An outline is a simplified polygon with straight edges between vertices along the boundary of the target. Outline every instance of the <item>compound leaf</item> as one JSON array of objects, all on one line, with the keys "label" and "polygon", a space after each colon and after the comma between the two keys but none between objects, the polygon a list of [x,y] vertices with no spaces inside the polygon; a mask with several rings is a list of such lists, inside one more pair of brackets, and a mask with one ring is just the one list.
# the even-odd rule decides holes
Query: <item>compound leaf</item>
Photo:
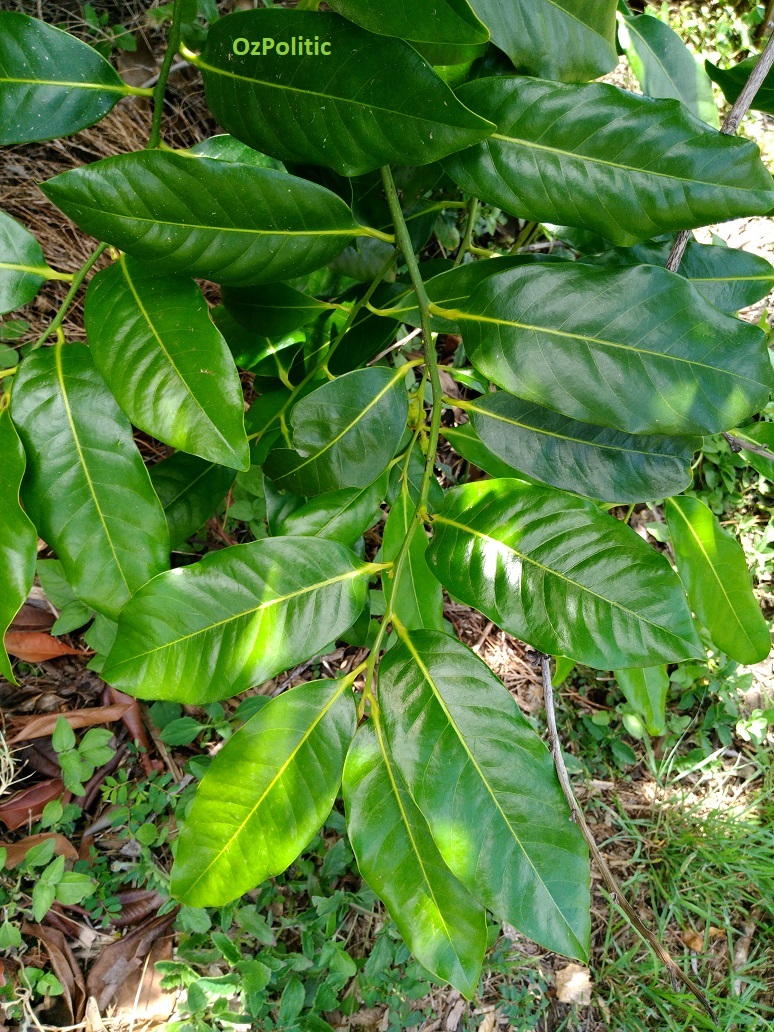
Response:
[{"label": "compound leaf", "polygon": [[169,529],[171,550],[177,549],[211,517],[232,486],[235,478],[235,469],[213,463],[179,451],[149,468],[150,479],[163,508]]},{"label": "compound leaf", "polygon": [[630,527],[600,511],[592,502],[556,490],[509,479],[478,482],[449,490],[443,509],[432,520],[433,537],[427,559],[442,584],[455,598],[479,610],[508,632],[546,654],[566,656],[586,665],[603,669],[646,666],[695,658],[702,654],[680,582],[664,556],[649,546]]}]

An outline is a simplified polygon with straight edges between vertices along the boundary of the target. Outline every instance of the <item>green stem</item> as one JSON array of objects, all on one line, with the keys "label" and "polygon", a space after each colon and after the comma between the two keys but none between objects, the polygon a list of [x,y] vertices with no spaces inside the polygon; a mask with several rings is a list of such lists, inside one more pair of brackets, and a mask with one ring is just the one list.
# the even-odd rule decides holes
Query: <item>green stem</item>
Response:
[{"label": "green stem", "polygon": [[155,149],[159,147],[161,136],[161,125],[163,113],[163,106],[167,83],[172,64],[180,44],[183,7],[183,0],[174,0],[173,15],[168,41],[168,45],[162,63],[158,80],[153,89],[153,115],[150,135],[146,149]]},{"label": "green stem", "polygon": [[468,213],[465,233],[460,247],[454,261],[454,267],[459,266],[462,262],[466,253],[470,250],[472,242],[474,227],[479,204],[479,199],[472,195],[468,203]]},{"label": "green stem", "polygon": [[80,269],[73,275],[72,284],[53,321],[39,338],[31,345],[30,351],[34,351],[42,345],[52,333],[57,332],[58,336],[68,311],[84,280],[95,263],[108,247],[108,243],[102,243],[95,250]]}]

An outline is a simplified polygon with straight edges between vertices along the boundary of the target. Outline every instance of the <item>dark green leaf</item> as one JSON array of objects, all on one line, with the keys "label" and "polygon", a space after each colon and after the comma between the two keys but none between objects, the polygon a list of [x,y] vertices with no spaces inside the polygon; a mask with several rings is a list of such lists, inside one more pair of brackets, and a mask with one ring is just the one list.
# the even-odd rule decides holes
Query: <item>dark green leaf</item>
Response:
[{"label": "dark green leaf", "polygon": [[516,67],[522,71],[549,79],[576,82],[597,78],[612,70],[616,66],[615,33],[616,0],[511,0],[507,4],[501,0],[470,0],[471,6],[490,31],[493,42],[510,57]]},{"label": "dark green leaf", "polygon": [[25,507],[45,541],[53,548],[76,595],[98,612],[114,619],[134,592],[168,565],[168,536],[165,517],[133,439],[129,422],[120,410],[94,366],[88,349],[76,343],[38,350],[24,360],[15,378],[11,411],[27,454],[28,466],[22,490]]},{"label": "dark green leaf", "polygon": [[508,632],[547,654],[566,656],[589,666],[604,669],[652,665],[702,656],[681,584],[666,560],[625,524],[601,512],[592,502],[554,490],[507,479],[478,482],[449,490],[444,508],[432,520],[433,537],[427,560],[446,589],[461,601],[476,608]]},{"label": "dark green leaf", "polygon": [[[411,501],[416,504],[420,494],[426,463],[425,456],[415,447],[411,452],[407,467],[405,463],[405,453],[391,469],[387,500],[391,506],[395,504],[404,486],[408,491]],[[434,513],[443,504],[444,492],[434,475],[430,481],[427,504],[428,513]]]},{"label": "dark green leaf", "polygon": [[284,164],[277,160],[259,152],[227,134],[220,134],[205,140],[191,148],[191,153],[210,158],[274,169],[280,171],[286,171]]},{"label": "dark green leaf", "polygon": [[122,611],[117,639],[102,674],[109,683],[138,697],[171,700],[200,705],[234,695],[314,656],[354,622],[365,604],[368,579],[381,567],[361,563],[352,552],[334,541],[285,537],[232,546],[206,556],[200,563],[156,577]]},{"label": "dark green leaf", "polygon": [[659,18],[646,14],[636,17],[621,18],[621,40],[630,65],[641,86],[643,93],[654,98],[672,98],[682,102],[692,114],[706,122],[715,129],[719,128],[719,118],[709,77],[678,34]]},{"label": "dark green leaf", "polygon": [[458,454],[468,462],[492,477],[525,479],[529,482],[531,478],[527,477],[520,471],[506,463],[488,449],[478,436],[470,422],[456,427],[450,428],[442,427],[442,433]]},{"label": "dark green leaf", "polygon": [[244,429],[244,401],[238,373],[225,341],[211,321],[206,302],[195,282],[181,277],[164,276],[124,254],[114,265],[97,273],[88,288],[84,316],[91,354],[114,396],[134,425],[166,444],[209,461],[238,469],[250,468],[249,448]]},{"label": "dark green leaf", "polygon": [[473,44],[486,42],[490,35],[471,9],[468,0],[412,0],[410,5],[399,3],[385,5],[381,0],[331,0],[327,5],[339,14],[372,32],[407,40],[413,42]]},{"label": "dark green leaf", "polygon": [[27,597],[34,579],[37,550],[37,532],[20,505],[19,492],[25,468],[25,455],[7,406],[0,410],[0,522],[0,640],[0,674],[13,685],[16,681],[3,642],[5,633]]},{"label": "dark green leaf", "polygon": [[178,153],[149,150],[112,157],[58,175],[40,186],[44,193],[84,231],[109,242],[159,271],[202,277],[232,285],[265,283],[309,272],[328,263],[356,235],[369,232],[358,226],[344,201],[324,188],[278,171]]},{"label": "dark green leaf", "polygon": [[0,145],[11,145],[51,139],[70,135],[100,120],[123,97],[132,92],[105,59],[91,47],[66,32],[20,13],[5,11],[0,13]]},{"label": "dark green leaf", "polygon": [[506,920],[541,945],[556,952],[585,960],[589,947],[589,863],[586,845],[579,829],[572,823],[549,753],[508,692],[483,661],[458,641],[435,630],[401,634],[401,641],[386,654],[379,668],[379,701],[390,751],[410,793],[427,821],[440,854],[465,887],[501,920]]},{"label": "dark green leaf", "polygon": [[463,405],[482,441],[494,454],[514,468],[518,466],[532,476],[551,486],[604,501],[627,502],[660,499],[684,490],[691,484],[690,462],[694,451],[701,447],[701,438],[631,435],[571,419],[543,407],[519,399],[505,392],[495,392]]},{"label": "dark green leaf", "polygon": [[225,288],[222,292],[223,303],[230,314],[244,327],[263,337],[282,337],[311,321],[321,312],[329,310],[332,306],[282,283],[275,283],[268,286],[256,286],[248,288]]},{"label": "dark green leaf", "polygon": [[670,680],[665,666],[625,669],[615,670],[614,674],[625,697],[634,712],[642,716],[648,734],[656,736],[666,733],[666,703]]},{"label": "dark green leaf", "polygon": [[[285,161],[306,162],[331,167],[345,175],[358,175],[387,164],[425,165],[485,138],[493,127],[460,104],[451,91],[406,41],[371,34],[333,14],[278,10],[257,10],[235,13],[219,20],[211,29],[204,52],[195,62],[202,72],[208,104],[217,121],[235,138]],[[278,52],[281,47],[296,44],[300,36],[312,52],[319,45],[319,52],[300,56]],[[247,41],[260,43],[256,53]]]},{"label": "dark green leaf", "polygon": [[180,548],[188,538],[203,526],[227,494],[234,481],[235,469],[208,462],[183,452],[178,452],[149,468],[151,481],[164,510],[169,530],[170,546],[173,550]]},{"label": "dark green leaf", "polygon": [[22,306],[34,298],[42,285],[49,277],[50,270],[47,265],[43,251],[37,241],[25,228],[4,212],[0,211],[0,314],[4,314]]},{"label": "dark green leaf", "polygon": [[763,333],[755,327],[718,312],[680,276],[652,266],[608,270],[574,263],[519,267],[485,280],[455,317],[463,322],[466,351],[477,369],[510,392],[584,422],[607,426],[631,433],[691,435],[726,431],[765,405],[773,379]]},{"label": "dark green leaf", "polygon": [[493,77],[464,84],[457,92],[462,101],[497,124],[497,130],[487,141],[445,160],[444,165],[461,188],[513,214],[542,222],[585,227],[624,247],[671,229],[685,229],[748,215],[764,214],[774,207],[774,186],[756,145],[745,139],[720,134],[689,114],[678,102],[640,97],[604,83],[571,86],[522,77]]},{"label": "dark green leaf", "polygon": [[349,750],[344,770],[343,789],[347,815],[347,830],[363,878],[382,900],[416,958],[437,977],[452,984],[469,999],[473,997],[478,984],[487,938],[485,912],[448,869],[434,842],[425,818],[412,800],[390,756],[381,731],[368,724],[359,729]]},{"label": "dark green leaf", "polygon": [[[400,579],[394,591],[394,568],[383,577],[382,583],[386,599],[391,602],[393,612],[405,627],[411,630],[424,628],[443,630],[443,598],[441,585],[427,565],[425,557],[429,545],[424,526],[421,522],[414,529],[411,542],[401,569]],[[394,502],[385,523],[382,542],[382,557],[385,562],[395,561],[412,526],[415,504],[410,497],[408,486],[404,485]]]},{"label": "dark green leaf", "polygon": [[752,581],[741,546],[721,525],[709,508],[697,498],[684,496],[666,500],[666,514],[678,570],[693,610],[709,631],[714,643],[730,657],[740,663],[751,664],[763,661],[769,654],[771,646],[770,634],[752,589]]},{"label": "dark green leaf", "polygon": [[363,488],[347,488],[328,494],[323,494],[311,499],[279,521],[276,532],[280,535],[292,535],[324,538],[338,541],[350,547],[381,517],[380,503],[385,499],[389,474],[385,471],[375,482]]},{"label": "dark green leaf", "polygon": [[396,370],[383,367],[374,367],[348,373],[321,387],[297,403],[291,413],[293,450],[280,447],[271,452],[265,465],[265,472],[278,486],[307,497],[348,487],[366,486],[385,469],[397,449],[404,431],[408,410],[408,400],[404,381],[406,373],[405,366]]},{"label": "dark green leaf", "polygon": [[[705,69],[710,78],[719,85],[728,103],[733,104],[737,99],[742,89],[747,82],[758,60],[758,55],[747,59],[728,69],[722,69],[712,64],[709,60],[705,60]],[[751,108],[774,115],[774,71],[770,70],[752,101]]]},{"label": "dark green leaf", "polygon": [[253,716],[219,751],[199,786],[194,803],[181,831],[172,874],[172,893],[192,906],[221,906],[285,870],[307,846],[331,810],[339,788],[345,757],[357,724],[351,687],[342,681],[321,680],[301,685],[279,696]]}]

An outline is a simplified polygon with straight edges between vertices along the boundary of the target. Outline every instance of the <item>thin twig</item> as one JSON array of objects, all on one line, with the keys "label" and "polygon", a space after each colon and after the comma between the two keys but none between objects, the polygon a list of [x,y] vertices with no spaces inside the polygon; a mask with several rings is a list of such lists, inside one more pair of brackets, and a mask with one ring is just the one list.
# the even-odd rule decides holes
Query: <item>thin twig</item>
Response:
[{"label": "thin twig", "polygon": [[751,443],[735,436],[725,431],[722,436],[728,443],[732,452],[736,454],[744,450],[774,461],[774,452],[771,451],[759,445]]},{"label": "thin twig", "polygon": [[147,149],[158,149],[161,139],[161,129],[164,101],[167,83],[173,62],[180,46],[183,8],[183,3],[174,3],[172,22],[169,33],[167,49],[164,56],[157,81],[153,91],[153,109],[152,124]]},{"label": "thin twig", "polygon": [[680,981],[693,994],[716,1025],[717,1018],[703,991],[678,965],[655,934],[647,927],[624,897],[617,881],[601,854],[575,797],[564,761],[556,723],[552,682],[549,656],[540,654],[544,695],[550,746],[562,790],[570,807],[572,818],[580,829],[611,896],[611,901],[620,908],[634,927],[650,946],[675,979]]},{"label": "thin twig", "polygon": [[[774,63],[774,34],[772,34],[767,43],[747,82],[734,103],[720,130],[724,135],[734,135],[742,119],[749,109],[768,72]],[[666,265],[669,271],[676,272],[680,265],[691,236],[690,231],[683,230],[678,234]]]}]

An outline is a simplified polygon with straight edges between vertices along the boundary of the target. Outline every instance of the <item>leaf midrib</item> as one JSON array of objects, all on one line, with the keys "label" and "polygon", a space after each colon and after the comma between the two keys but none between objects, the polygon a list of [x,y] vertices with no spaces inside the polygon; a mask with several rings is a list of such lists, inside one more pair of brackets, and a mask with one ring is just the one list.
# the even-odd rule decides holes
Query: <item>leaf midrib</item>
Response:
[{"label": "leaf midrib", "polygon": [[9,77],[0,76],[0,83],[4,83],[24,85],[57,86],[65,87],[69,89],[79,89],[101,90],[119,93],[123,95],[129,95],[129,91],[126,85],[106,85],[94,83],[75,82],[54,80],[32,79]]}]

